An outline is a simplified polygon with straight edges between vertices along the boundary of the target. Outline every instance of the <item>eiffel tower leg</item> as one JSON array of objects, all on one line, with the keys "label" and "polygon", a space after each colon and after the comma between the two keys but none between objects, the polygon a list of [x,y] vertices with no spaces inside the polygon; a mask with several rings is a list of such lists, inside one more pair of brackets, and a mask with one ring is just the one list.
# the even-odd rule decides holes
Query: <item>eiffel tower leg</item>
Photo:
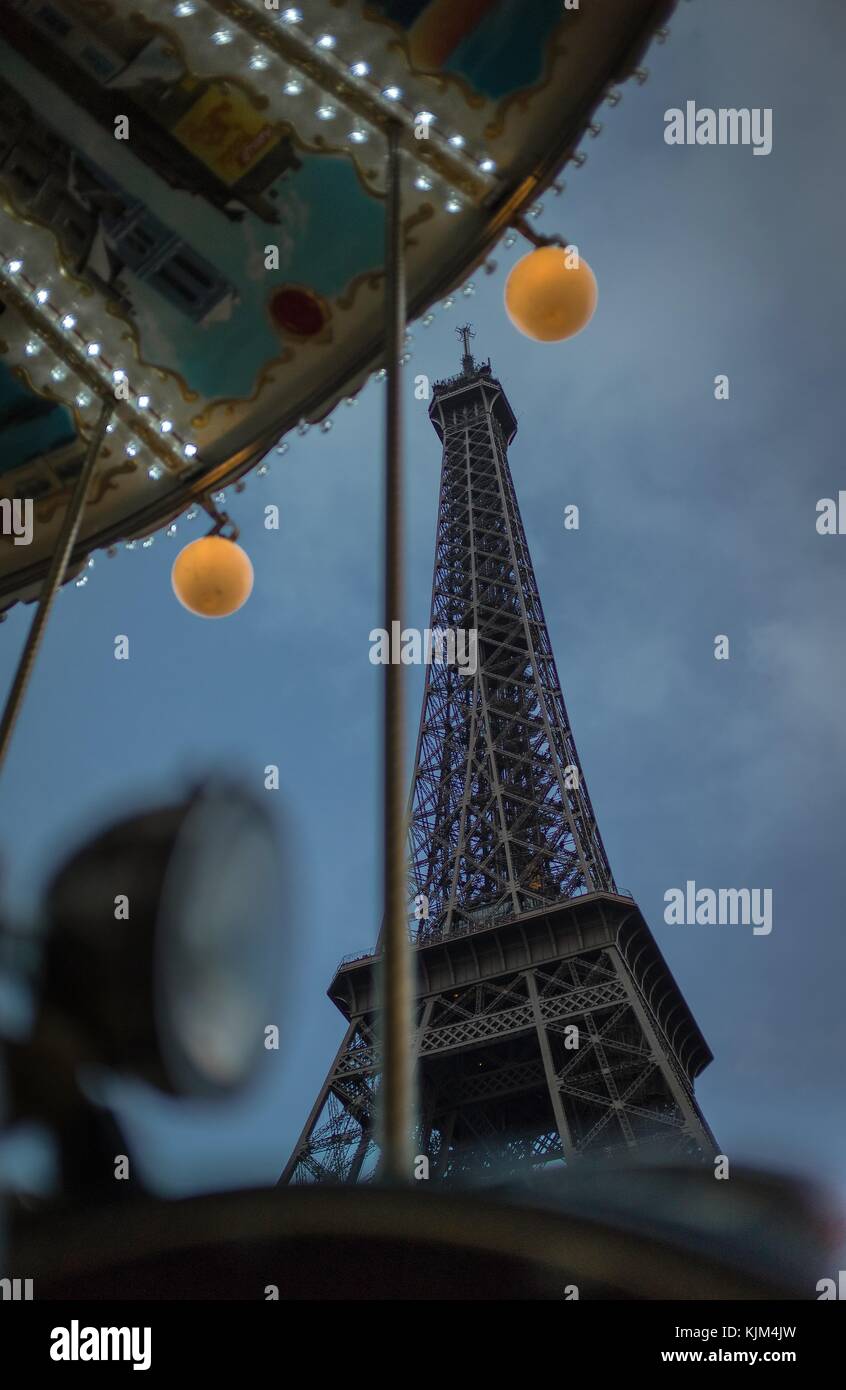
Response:
[{"label": "eiffel tower leg", "polygon": [[[569,1155],[562,1139],[565,1157],[612,1153],[621,1148],[640,1153],[657,1150],[708,1161],[717,1148],[702,1117],[672,1040],[663,1032],[616,945],[609,944],[599,956],[570,958],[550,974],[548,966],[526,976],[536,1021],[540,1018],[547,1047],[538,1028],[546,1079],[555,1120],[561,1134],[561,1111],[572,1135]],[[548,1035],[576,1024],[578,1046],[558,1064]],[[660,979],[663,992],[670,990],[666,974]]]},{"label": "eiffel tower leg", "polygon": [[307,1164],[312,1147],[311,1140],[319,1119],[327,1105],[333,1080],[337,1073],[343,1058],[350,1048],[359,1027],[360,1020],[354,1018],[350,1023],[293,1151],[277,1185],[285,1187],[292,1179],[297,1169]]},{"label": "eiffel tower leg", "polygon": [[627,991],[631,1008],[638,1020],[645,1039],[662,1074],[667,1088],[685,1119],[685,1133],[693,1139],[705,1159],[710,1160],[718,1151],[718,1145],[697,1104],[691,1089],[682,1081],[680,1072],[670,1059],[667,1043],[662,1044],[649,1011],[644,1006],[638,989],[625,963],[615,949],[608,953],[614,970]]},{"label": "eiffel tower leg", "polygon": [[417,1151],[419,1154],[431,1156],[432,1119],[434,1095],[428,1097],[421,1095],[420,1081],[419,1054],[423,1036],[429,1026],[434,1006],[434,999],[429,999],[424,1004],[412,1045],[413,1082],[418,1104],[418,1126],[419,1146]]},{"label": "eiffel tower leg", "polygon": [[372,1138],[370,1126],[363,1126],[360,1138],[346,1180],[350,1185],[358,1181],[362,1165]]},{"label": "eiffel tower leg", "polygon": [[569,1163],[575,1155],[576,1151],[560,1092],[558,1088],[555,1073],[547,1031],[540,1012],[537,984],[534,972],[530,971],[526,973],[527,989],[532,1006],[545,1076],[564,1157]]}]

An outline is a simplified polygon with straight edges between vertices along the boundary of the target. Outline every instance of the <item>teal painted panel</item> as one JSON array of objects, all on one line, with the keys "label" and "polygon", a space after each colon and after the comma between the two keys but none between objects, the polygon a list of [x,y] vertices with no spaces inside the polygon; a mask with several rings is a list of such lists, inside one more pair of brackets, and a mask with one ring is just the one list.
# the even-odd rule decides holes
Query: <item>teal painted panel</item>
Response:
[{"label": "teal painted panel", "polygon": [[33,393],[13,375],[9,368],[0,362],[0,474],[10,472],[32,458],[71,442],[76,435],[71,414],[67,409]]}]

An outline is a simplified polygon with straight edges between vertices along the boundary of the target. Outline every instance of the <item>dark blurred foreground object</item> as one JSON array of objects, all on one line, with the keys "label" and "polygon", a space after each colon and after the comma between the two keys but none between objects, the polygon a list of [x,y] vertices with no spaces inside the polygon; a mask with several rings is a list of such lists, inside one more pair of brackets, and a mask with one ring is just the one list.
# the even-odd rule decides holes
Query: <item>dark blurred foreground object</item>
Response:
[{"label": "dark blurred foreground object", "polygon": [[263,1051],[264,1028],[273,1021],[283,970],[280,945],[284,942],[278,844],[268,814],[236,785],[211,781],[179,804],[121,820],[78,851],[52,879],[44,904],[44,934],[30,984],[37,998],[32,1034],[7,1047],[11,1121],[47,1126],[59,1148],[62,1193],[68,1200],[115,1185],[113,1165],[117,1139],[115,1122],[82,1094],[80,1070],[95,1066],[145,1081],[169,1095],[206,1098],[233,1093],[249,1078]]},{"label": "dark blurred foreground object", "polygon": [[45,1213],[13,1226],[13,1269],[28,1271],[41,1299],[379,1300],[555,1299],[702,1300],[815,1299],[816,1281],[831,1267],[834,1226],[813,1191],[798,1184],[744,1172],[718,1183],[705,1169],[607,1169],[585,1165],[569,1174],[559,1170],[528,1190],[451,1191],[422,1181],[413,1188],[299,1186],[267,1191],[223,1194],[171,1202],[153,1200],[81,1212]]},{"label": "dark blurred foreground object", "polygon": [[228,1095],[248,1078],[259,1055],[284,971],[285,912],[278,846],[265,810],[235,786],[211,782],[178,805],[122,820],[84,846],[55,876],[46,895],[43,939],[29,938],[29,964],[20,938],[3,937],[5,984],[14,970],[27,975],[37,1005],[30,1033],[4,1045],[9,1077],[7,1115],[0,1115],[0,1180],[7,1139],[35,1124],[55,1151],[57,1180],[33,1199],[34,1185],[5,1183],[12,1195],[0,1241],[0,1277],[33,1279],[37,1299],[439,1299],[814,1299],[817,1281],[836,1267],[834,1251],[842,1232],[837,1215],[817,1190],[794,1181],[733,1170],[729,1181],[716,1181],[709,1167],[613,1167],[598,1160],[550,1167],[527,1184],[463,1188],[425,1179],[405,1186],[308,1186],[163,1200],[114,1175],[115,1156],[132,1150],[111,1112],[91,1102],[79,1078],[93,1066],[143,1079],[178,1097]]}]

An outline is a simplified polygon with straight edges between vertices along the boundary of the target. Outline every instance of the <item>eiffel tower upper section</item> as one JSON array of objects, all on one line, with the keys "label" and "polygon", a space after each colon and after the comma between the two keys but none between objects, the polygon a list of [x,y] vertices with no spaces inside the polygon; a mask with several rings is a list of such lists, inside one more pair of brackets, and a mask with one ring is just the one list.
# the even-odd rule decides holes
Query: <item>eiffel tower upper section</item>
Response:
[{"label": "eiffel tower upper section", "polygon": [[477,363],[470,350],[471,328],[463,327],[462,372],[435,385],[428,413],[443,446],[430,628],[476,631],[476,674],[465,674],[461,666],[433,661],[427,669],[410,807],[412,893],[426,895],[429,913],[417,928],[420,939],[451,934],[501,916],[510,917],[586,893],[616,889],[578,759],[506,454],[517,428],[514,414],[489,362]]}]

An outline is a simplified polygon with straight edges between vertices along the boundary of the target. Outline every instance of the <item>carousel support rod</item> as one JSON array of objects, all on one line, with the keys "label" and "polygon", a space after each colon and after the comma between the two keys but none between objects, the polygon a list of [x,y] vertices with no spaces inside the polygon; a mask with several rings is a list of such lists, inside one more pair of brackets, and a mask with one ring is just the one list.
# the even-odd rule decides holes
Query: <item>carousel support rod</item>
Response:
[{"label": "carousel support rod", "polygon": [[202,495],[198,500],[199,504],[207,513],[214,523],[209,535],[221,535],[226,527],[230,528],[227,538],[236,542],[240,533],[239,528],[235,526],[227,512],[220,511],[212,499],[207,495]]},{"label": "carousel support rod", "polygon": [[567,240],[558,234],[548,235],[540,233],[532,228],[524,216],[519,216],[512,221],[513,228],[521,234],[533,245],[537,248],[542,248],[550,245],[554,245],[566,249],[568,245]]},{"label": "carousel support rod", "polygon": [[104,402],[92,434],[60,532],[38,602],[38,606],[21,655],[0,723],[0,768],[2,768],[48,618],[56,595],[64,579],[70,557],[77,538],[86,500],[100,447],[114,407],[113,402]]},{"label": "carousel support rod", "polygon": [[[384,906],[382,983],[383,999],[380,1177],[387,1182],[408,1182],[411,1177],[413,1116],[411,951],[406,914],[407,891],[405,801],[403,665],[389,661],[385,667],[383,743],[383,886]],[[388,176],[386,209],[385,298],[386,384],[384,486],[384,612],[386,632],[393,633],[392,622],[401,624],[404,599],[403,552],[403,450],[401,356],[403,352],[406,321],[405,271],[402,238],[400,144],[403,127],[395,121],[388,130]]]}]

